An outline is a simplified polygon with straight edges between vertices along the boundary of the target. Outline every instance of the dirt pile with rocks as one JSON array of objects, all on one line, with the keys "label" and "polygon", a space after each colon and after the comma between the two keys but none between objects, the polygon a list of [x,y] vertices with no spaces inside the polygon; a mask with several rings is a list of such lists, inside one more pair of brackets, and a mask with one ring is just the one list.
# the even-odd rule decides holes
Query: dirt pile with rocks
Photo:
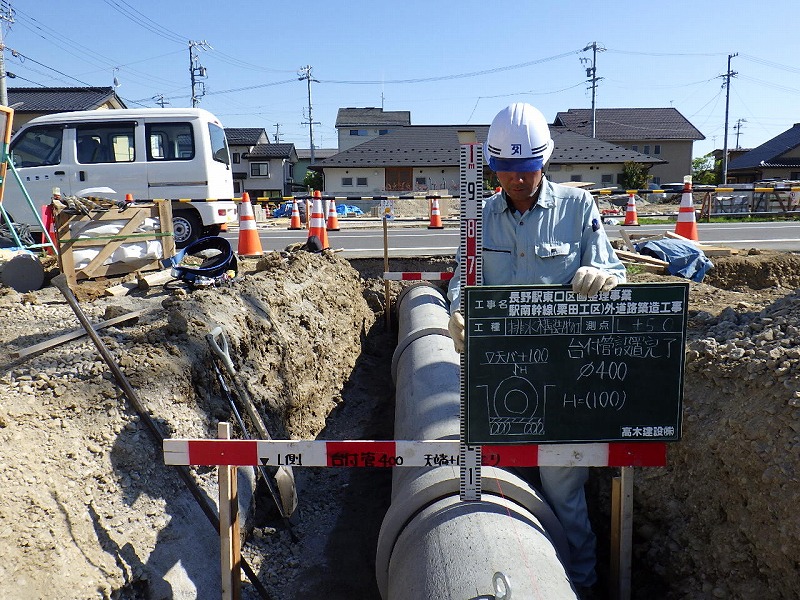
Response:
[{"label": "dirt pile with rocks", "polygon": [[[800,443],[800,323],[800,255],[769,253],[719,259],[703,283],[691,283],[684,407],[684,440],[670,447],[668,468],[636,470],[633,597],[676,599],[727,598],[796,598],[800,533],[796,516]],[[5,349],[0,381],[0,598],[168,598],[176,575],[162,565],[181,562],[191,577],[191,554],[217,552],[212,543],[181,539],[188,529],[212,530],[200,512],[175,501],[183,484],[168,468],[138,415],[123,398],[92,343],[84,337],[20,359],[14,355],[79,326],[57,289],[47,287],[25,295],[0,287],[0,306],[6,315],[0,337]],[[357,260],[301,252],[275,253],[241,264],[240,279],[228,287],[188,291],[176,286],[158,287],[116,299],[100,295],[109,282],[81,282],[76,293],[92,322],[132,310],[145,309],[138,321],[101,330],[101,337],[156,420],[171,437],[214,438],[218,421],[233,421],[231,410],[215,377],[205,334],[217,324],[228,334],[232,358],[274,436],[301,439],[387,439],[392,437],[393,407],[390,362],[396,336],[385,327],[383,265],[380,260]],[[270,508],[268,496],[259,487],[256,511],[248,526],[243,554],[273,598],[379,598],[373,576],[377,531],[390,498],[389,470],[295,468],[300,503],[290,531]],[[608,517],[608,469],[595,469],[590,484],[594,520],[600,536],[602,561]],[[452,269],[452,259],[394,261],[393,270],[426,271]],[[214,470],[193,469],[199,482],[214,496]],[[633,282],[671,279],[643,272],[629,277]],[[244,583],[244,598],[258,597],[251,585]],[[390,295],[396,297],[401,284],[390,282]]]}]

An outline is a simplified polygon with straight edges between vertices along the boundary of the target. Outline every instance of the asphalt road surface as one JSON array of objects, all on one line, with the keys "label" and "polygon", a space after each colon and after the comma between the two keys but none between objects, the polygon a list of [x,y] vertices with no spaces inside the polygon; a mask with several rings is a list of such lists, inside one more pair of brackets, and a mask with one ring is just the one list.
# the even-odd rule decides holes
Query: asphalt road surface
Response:
[{"label": "asphalt road surface", "polygon": [[[697,223],[699,241],[704,244],[725,246],[733,248],[800,251],[800,222],[766,222],[762,223]],[[428,229],[424,221],[393,221],[387,227],[388,254],[390,258],[425,256],[454,256],[459,243],[460,232],[456,221],[447,221],[442,230]],[[332,249],[342,249],[342,255],[346,258],[380,258],[384,256],[384,231],[380,221],[354,220],[348,223],[340,219],[341,230],[337,232],[328,232],[329,244]],[[292,231],[282,228],[263,226],[258,229],[263,251],[280,250],[293,243],[306,241],[308,235],[306,230]],[[674,223],[668,226],[650,225],[623,228],[630,234],[651,235],[674,230]],[[234,228],[223,235],[236,247],[238,239],[238,229]],[[621,226],[606,226],[609,237],[619,239]]]}]

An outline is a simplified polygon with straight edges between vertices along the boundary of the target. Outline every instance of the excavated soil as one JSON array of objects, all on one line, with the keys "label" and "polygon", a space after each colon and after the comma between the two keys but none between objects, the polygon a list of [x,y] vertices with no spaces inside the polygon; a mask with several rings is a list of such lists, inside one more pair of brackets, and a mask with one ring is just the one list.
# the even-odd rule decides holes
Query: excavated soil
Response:
[{"label": "excavated soil", "polygon": [[[670,446],[667,468],[636,470],[635,484],[633,597],[637,599],[797,599],[800,586],[800,485],[800,294],[800,255],[756,252],[718,259],[703,283],[691,283],[685,383],[683,441]],[[192,557],[217,553],[215,544],[186,538],[187,531],[214,532],[202,513],[177,500],[183,484],[169,467],[140,416],[120,392],[93,344],[86,337],[18,358],[29,347],[80,327],[59,291],[51,286],[25,295],[0,287],[0,303],[4,316],[0,337],[5,350],[0,368],[0,599],[59,598],[177,598],[174,563],[193,576]],[[217,383],[205,335],[217,324],[228,334],[233,362],[274,436],[301,439],[388,439],[392,436],[393,394],[389,367],[396,336],[386,326],[382,260],[353,260],[295,251],[243,262],[238,279],[226,287],[189,291],[171,284],[113,299],[101,294],[113,281],[82,282],[75,291],[92,322],[144,308],[137,321],[100,330],[102,339],[158,426],[170,437],[215,437],[218,421],[234,421],[224,392]],[[277,516],[265,491],[257,489],[255,512],[247,526],[243,554],[272,598],[379,599],[373,573],[377,533],[390,496],[389,470],[295,468],[300,505],[289,526]],[[593,469],[589,487],[592,517],[600,538],[600,576],[607,578],[610,469]],[[393,270],[424,271],[451,269],[451,259],[394,261]],[[213,498],[214,470],[198,467],[193,474]],[[671,279],[641,272],[630,276],[633,282]],[[253,586],[244,580],[243,598],[258,598]],[[402,285],[393,281],[388,287],[394,299]]]}]

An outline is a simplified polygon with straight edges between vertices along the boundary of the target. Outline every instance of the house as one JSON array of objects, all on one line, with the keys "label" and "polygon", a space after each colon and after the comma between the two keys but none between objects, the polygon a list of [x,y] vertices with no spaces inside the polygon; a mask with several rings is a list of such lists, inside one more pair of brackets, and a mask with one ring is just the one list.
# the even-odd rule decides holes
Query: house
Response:
[{"label": "house", "polygon": [[40,116],[62,112],[86,110],[121,109],[127,108],[122,99],[118,97],[113,87],[91,87],[27,88],[10,87],[7,89],[8,105],[15,112],[13,125],[15,130],[32,119]]},{"label": "house", "polygon": [[[460,172],[459,168],[460,150],[457,133],[463,129],[475,130],[478,142],[484,142],[488,131],[488,125],[473,126],[453,125],[408,125],[317,162],[309,168],[324,172],[325,193],[350,196],[368,196],[390,192],[424,192],[436,190],[446,194],[457,194],[459,190]],[[562,127],[551,127],[555,150],[547,168],[548,177],[555,182],[592,182],[598,187],[615,185],[621,177],[623,164],[630,161],[641,164],[648,168],[661,164],[662,160],[579,134]]]},{"label": "house", "polygon": [[728,171],[728,183],[748,183],[773,178],[793,180],[800,180],[800,123],[796,123],[791,128],[759,146],[737,157],[729,156]]},{"label": "house", "polygon": [[[297,148],[298,161],[295,165],[294,171],[295,177],[294,187],[295,191],[306,191],[306,187],[302,184],[306,173],[311,163],[310,149],[306,148]],[[315,162],[329,158],[339,151],[335,148],[314,148]]]},{"label": "house", "polygon": [[294,181],[295,165],[299,159],[293,143],[271,143],[264,128],[224,128],[231,154],[234,193],[238,195],[247,192],[253,200],[260,198],[280,198],[291,194]]},{"label": "house", "polygon": [[410,125],[410,111],[385,111],[381,108],[370,107],[362,108],[354,108],[339,108],[335,126],[338,133],[338,151],[344,151],[382,135],[385,135],[400,127]]},{"label": "house", "polygon": [[[673,108],[604,108],[595,110],[596,116],[594,127],[596,138],[663,161],[651,169],[652,183],[656,185],[683,181],[683,177],[692,173],[693,141],[706,139],[679,111]],[[565,127],[575,132],[592,137],[592,109],[570,109],[565,112],[558,112],[553,124]]]}]

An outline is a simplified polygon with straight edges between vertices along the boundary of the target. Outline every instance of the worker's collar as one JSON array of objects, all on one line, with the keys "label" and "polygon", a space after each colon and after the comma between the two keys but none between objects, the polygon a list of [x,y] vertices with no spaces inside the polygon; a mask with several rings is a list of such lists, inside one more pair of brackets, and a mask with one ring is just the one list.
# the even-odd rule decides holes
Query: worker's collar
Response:
[{"label": "worker's collar", "polygon": [[[539,206],[545,209],[552,208],[555,206],[555,200],[553,196],[549,191],[549,184],[547,180],[543,175],[539,186],[534,195],[536,199],[535,203],[532,205],[528,212]],[[505,201],[505,206],[513,213],[517,211],[513,203],[504,190],[502,192],[502,196]]]}]

